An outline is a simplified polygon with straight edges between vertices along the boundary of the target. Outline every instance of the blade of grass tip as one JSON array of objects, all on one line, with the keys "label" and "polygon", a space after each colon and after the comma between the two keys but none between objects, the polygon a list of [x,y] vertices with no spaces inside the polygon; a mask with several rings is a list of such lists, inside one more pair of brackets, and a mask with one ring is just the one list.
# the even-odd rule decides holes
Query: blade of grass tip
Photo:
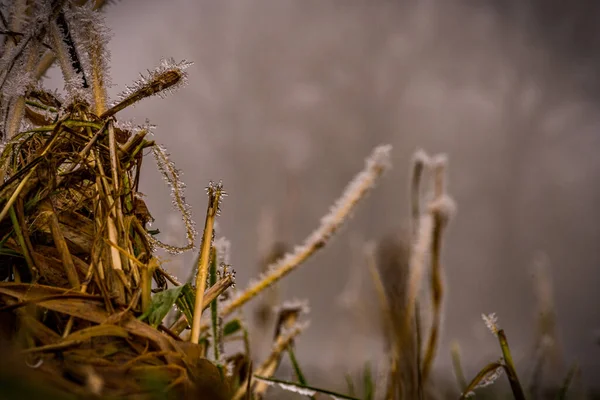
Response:
[{"label": "blade of grass tip", "polygon": [[265,377],[254,373],[253,377],[263,382],[266,382],[268,385],[277,384],[284,390],[293,392],[301,394],[307,396],[313,396],[317,393],[325,394],[331,396],[332,398],[354,400],[360,400],[358,398],[344,394],[339,393],[325,389],[300,384],[292,382],[269,377]]},{"label": "blade of grass tip", "polygon": [[568,392],[574,377],[579,369],[579,368],[577,364],[573,364],[569,369],[569,370],[565,378],[557,395],[556,399],[559,400],[566,400]]},{"label": "blade of grass tip", "polygon": [[457,381],[457,384],[461,393],[465,392],[467,384],[462,365],[460,353],[460,348],[459,344],[454,340],[451,345],[451,356],[455,377]]},{"label": "blade of grass tip", "polygon": [[361,199],[374,187],[376,182],[381,175],[390,168],[390,154],[392,147],[387,145],[377,147],[367,159],[364,170],[355,177],[346,188],[344,192],[331,209],[329,214],[322,218],[320,226],[296,249],[268,267],[268,272],[256,283],[252,284],[242,293],[228,304],[222,311],[222,317],[227,316],[256,296],[265,289],[275,283],[298,267],[317,251],[325,246],[329,238],[333,236],[347,219]]},{"label": "blade of grass tip", "polygon": [[369,362],[367,362],[363,370],[363,382],[364,400],[373,400],[375,393],[375,387],[372,375],[372,371],[371,366]]},{"label": "blade of grass tip", "polygon": [[479,387],[480,383],[485,380],[490,376],[494,374],[499,369],[504,368],[504,365],[499,362],[494,362],[487,365],[483,368],[480,371],[466,387],[460,396],[460,400],[467,399],[477,387]]},{"label": "blade of grass tip", "polygon": [[127,88],[126,92],[121,95],[121,100],[109,109],[104,112],[100,117],[102,119],[110,117],[122,110],[149,96],[158,95],[164,96],[167,93],[171,92],[187,83],[187,74],[185,71],[192,63],[185,61],[176,64],[173,60],[162,60],[161,65],[157,68],[149,73],[147,77],[142,76],[133,86]]},{"label": "blade of grass tip", "polygon": [[413,237],[416,237],[418,232],[418,226],[421,213],[420,206],[420,201],[421,181],[424,169],[429,163],[429,156],[422,150],[418,150],[413,157],[413,164],[411,176],[411,188],[410,186],[411,204],[412,230]]},{"label": "blade of grass tip", "polygon": [[201,317],[203,309],[203,299],[207,276],[210,251],[212,245],[214,224],[219,208],[221,197],[223,193],[223,188],[221,183],[215,185],[211,180],[207,189],[209,199],[208,204],[204,230],[202,241],[196,280],[196,294],[190,342],[197,344],[200,336],[201,326]]},{"label": "blade of grass tip", "polygon": [[510,350],[506,336],[503,329],[499,329],[497,333],[498,338],[502,351],[505,364],[505,367],[508,377],[513,394],[516,400],[525,400],[525,395],[517,374],[513,359]]}]

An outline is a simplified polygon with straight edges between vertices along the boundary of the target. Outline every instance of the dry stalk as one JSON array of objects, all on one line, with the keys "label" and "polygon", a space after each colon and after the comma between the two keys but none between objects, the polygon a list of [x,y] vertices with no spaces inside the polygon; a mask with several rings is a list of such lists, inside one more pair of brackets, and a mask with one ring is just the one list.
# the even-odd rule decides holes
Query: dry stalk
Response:
[{"label": "dry stalk", "polygon": [[221,316],[227,316],[256,296],[264,290],[294,270],[318,250],[325,246],[330,237],[337,232],[362,198],[374,187],[377,180],[390,166],[389,156],[391,149],[391,145],[378,146],[367,159],[365,169],[354,178],[332,208],[329,214],[322,219],[320,227],[307,238],[302,245],[298,247],[292,252],[287,254],[277,262],[268,267],[268,272],[256,283],[252,284],[242,293],[228,304],[222,311]]},{"label": "dry stalk", "polygon": [[[21,181],[10,197],[9,199],[0,213],[0,223],[6,216],[6,215],[25,187],[27,183],[28,183],[39,164],[35,164],[29,171]],[[44,150],[41,152],[40,157],[46,156],[59,136],[58,133],[60,129],[63,120],[56,123],[53,129],[53,135],[52,139],[48,141]]]},{"label": "dry stalk", "polygon": [[429,157],[423,150],[418,150],[413,157],[410,192],[411,200],[411,218],[413,241],[416,237],[418,232],[418,225],[421,214],[421,186],[422,176],[425,169],[430,163]]},{"label": "dry stalk", "polygon": [[214,185],[211,181],[207,189],[208,197],[208,204],[204,230],[201,247],[200,255],[198,261],[196,283],[196,292],[194,312],[190,342],[196,344],[199,342],[204,291],[205,290],[210,256],[210,251],[213,240],[213,233],[215,218],[219,210],[220,203],[223,192],[222,183]]},{"label": "dry stalk", "polygon": [[46,214],[47,221],[56,247],[60,255],[65,272],[65,273],[72,288],[76,290],[80,290],[80,284],[76,269],[66,242],[61,230],[57,215],[50,200],[45,200],[40,206],[41,211]]},{"label": "dry stalk", "polygon": [[430,207],[434,223],[432,235],[431,250],[431,258],[430,285],[432,300],[433,314],[433,318],[427,343],[427,347],[422,367],[422,375],[423,385],[427,382],[435,357],[438,342],[441,319],[443,294],[444,290],[441,260],[442,236],[454,207],[452,200],[446,196],[445,191],[446,159],[442,156],[437,156],[432,159],[434,188],[434,197]]},{"label": "dry stalk", "polygon": [[[394,332],[394,320],[385,286],[381,278],[380,273],[377,268],[377,261],[374,246],[366,246],[365,253],[367,264],[379,301],[383,322],[384,332],[390,333]],[[388,345],[391,347],[389,353],[390,365],[385,400],[391,400],[395,399],[394,392],[402,382],[397,382],[397,378],[399,374],[399,363],[400,351],[398,347],[399,343],[392,338],[388,338]]]}]

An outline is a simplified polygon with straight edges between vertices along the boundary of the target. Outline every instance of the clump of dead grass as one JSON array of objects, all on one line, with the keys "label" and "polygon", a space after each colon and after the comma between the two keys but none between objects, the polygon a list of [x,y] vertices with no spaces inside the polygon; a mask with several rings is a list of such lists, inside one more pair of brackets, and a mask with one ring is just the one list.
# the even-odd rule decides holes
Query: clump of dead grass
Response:
[{"label": "clump of dead grass", "polygon": [[[184,195],[184,185],[165,148],[148,138],[152,125],[136,126],[118,121],[118,112],[154,94],[162,97],[186,83],[188,63],[164,60],[125,91],[115,103],[109,103],[106,89],[110,82],[107,30],[99,10],[103,2],[68,1],[38,2],[18,0],[1,13],[5,40],[0,65],[2,139],[4,144],[0,160],[0,264],[4,265],[0,293],[0,312],[7,320],[4,338],[13,352],[27,359],[21,370],[64,396],[148,398],[161,393],[165,396],[195,396],[199,398],[258,398],[265,393],[268,381],[275,372],[285,351],[291,356],[301,385],[307,385],[293,351],[293,341],[307,326],[298,319],[306,308],[287,304],[280,309],[271,353],[260,365],[252,366],[246,326],[238,311],[247,302],[297,268],[328,241],[389,165],[389,146],[379,146],[367,160],[366,166],[303,245],[288,253],[279,251],[259,279],[246,290],[230,293],[235,273],[226,262],[226,249],[215,242],[215,224],[225,192],[221,183],[208,183],[208,205],[201,240],[196,243],[197,231]],[[171,191],[174,207],[180,211],[186,227],[187,246],[179,247],[159,241],[159,232],[148,227],[152,219],[139,190],[144,150],[150,150]],[[175,254],[199,248],[194,277],[180,284],[155,255],[158,247]],[[60,66],[65,82],[65,94],[52,93],[41,86],[40,78],[55,61]],[[242,340],[246,352],[231,356],[224,353],[224,342]],[[178,312],[172,325],[164,319],[176,305]],[[203,310],[209,308],[211,316],[203,319]],[[218,299],[229,298],[223,305]]]}]

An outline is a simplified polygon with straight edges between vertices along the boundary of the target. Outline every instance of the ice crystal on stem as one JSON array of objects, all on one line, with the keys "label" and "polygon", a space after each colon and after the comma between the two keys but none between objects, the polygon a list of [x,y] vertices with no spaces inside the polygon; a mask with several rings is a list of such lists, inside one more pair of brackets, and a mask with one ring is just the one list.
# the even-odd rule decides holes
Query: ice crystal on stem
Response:
[{"label": "ice crystal on stem", "polygon": [[498,319],[495,313],[491,313],[487,315],[483,314],[482,315],[482,319],[483,319],[486,326],[490,331],[490,332],[496,336],[498,335],[499,328],[498,323]]},{"label": "ice crystal on stem", "polygon": [[173,92],[187,83],[187,74],[185,70],[194,63],[192,63],[184,60],[178,64],[171,58],[162,60],[160,66],[153,71],[149,71],[147,76],[141,75],[139,79],[130,86],[119,96],[119,100],[108,110],[102,114],[102,117],[112,116],[123,109],[147,97],[158,95],[164,98],[167,95]]},{"label": "ice crystal on stem", "polygon": [[165,148],[156,143],[152,148],[159,170],[170,187],[173,206],[180,211],[186,228],[186,236],[188,243],[185,247],[174,246],[162,243],[150,235],[148,235],[149,240],[155,245],[164,249],[173,254],[179,254],[193,248],[195,239],[197,234],[193,220],[191,216],[191,207],[186,202],[184,194],[185,185],[180,178],[181,172],[177,169],[169,158],[169,155]]}]

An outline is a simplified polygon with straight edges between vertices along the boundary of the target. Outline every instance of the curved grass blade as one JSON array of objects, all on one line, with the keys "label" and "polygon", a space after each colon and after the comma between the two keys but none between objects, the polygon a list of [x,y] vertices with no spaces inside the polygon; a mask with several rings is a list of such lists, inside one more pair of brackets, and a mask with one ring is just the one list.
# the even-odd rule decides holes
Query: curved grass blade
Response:
[{"label": "curved grass blade", "polygon": [[468,398],[471,393],[488,377],[492,374],[499,368],[504,368],[503,364],[499,362],[494,362],[487,365],[482,369],[480,371],[473,379],[466,388],[461,395],[460,400]]},{"label": "curved grass blade", "polygon": [[514,396],[516,400],[525,400],[526,398],[521,384],[519,380],[510,350],[507,339],[503,329],[500,329],[497,333],[498,338],[505,362],[505,367],[511,388]]}]

